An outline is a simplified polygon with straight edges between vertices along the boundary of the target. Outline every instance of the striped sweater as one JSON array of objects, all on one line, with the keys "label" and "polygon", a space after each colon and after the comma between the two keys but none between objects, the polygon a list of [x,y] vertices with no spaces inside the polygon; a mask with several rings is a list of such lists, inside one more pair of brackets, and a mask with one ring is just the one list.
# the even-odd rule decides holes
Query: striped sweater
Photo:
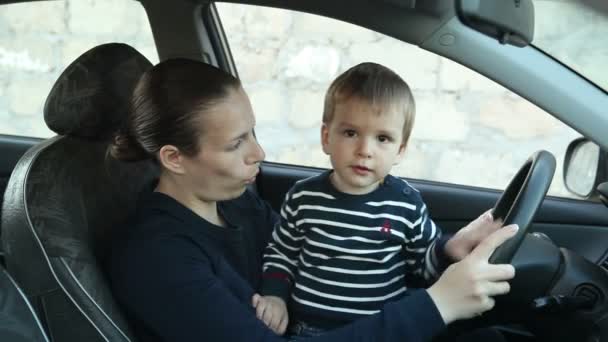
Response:
[{"label": "striped sweater", "polygon": [[443,243],[437,244],[441,232],[429,216],[425,205],[418,191],[405,181],[389,175],[377,189],[366,195],[352,195],[339,192],[330,184],[329,171],[297,183],[288,193],[282,206],[280,223],[276,226],[264,256],[264,274],[262,291],[263,295],[276,295],[284,298],[290,307],[290,321],[304,321],[310,324],[333,327],[380,311],[386,302],[397,300],[405,295],[408,285],[424,283],[429,284],[437,278],[444,264]]}]

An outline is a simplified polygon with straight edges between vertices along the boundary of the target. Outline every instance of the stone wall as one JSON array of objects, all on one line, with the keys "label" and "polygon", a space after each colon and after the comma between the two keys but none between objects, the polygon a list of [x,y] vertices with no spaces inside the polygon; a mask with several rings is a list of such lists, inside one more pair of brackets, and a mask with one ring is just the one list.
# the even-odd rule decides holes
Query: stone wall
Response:
[{"label": "stone wall", "polygon": [[[404,161],[395,168],[395,174],[410,177],[502,189],[515,171],[534,150],[547,149],[558,157],[558,170],[550,194],[570,197],[561,180],[561,165],[566,145],[579,135],[538,108],[485,78],[451,61],[374,32],[325,18],[273,9],[253,9],[244,5],[217,4],[243,82],[250,95],[258,121],[258,134],[270,161],[327,167],[329,162],[318,144],[323,94],[334,77],[354,64],[364,61],[374,61],[387,65],[404,77],[413,89],[417,104],[416,126]],[[44,100],[54,81],[67,64],[88,48],[104,42],[119,41],[131,44],[154,62],[158,61],[148,22],[139,3],[129,0],[69,0],[0,6],[0,133],[45,137],[53,134],[44,125],[41,114]],[[608,61],[608,20],[590,12],[577,16],[578,5],[562,1],[536,0],[537,21],[536,40],[540,46],[552,46],[567,63],[589,70],[608,89],[608,70],[599,61]],[[558,16],[568,20],[554,20]]]},{"label": "stone wall", "polygon": [[44,102],[54,82],[66,66],[83,52],[99,44],[110,42],[124,42],[130,44],[156,63],[158,59],[148,21],[143,8],[138,2],[130,0],[73,0],[69,1],[39,1],[28,3],[5,5],[0,6],[0,134],[10,134],[41,137],[53,136],[44,123],[42,113]]},{"label": "stone wall", "polygon": [[[329,167],[328,158],[322,153],[319,142],[319,131],[324,93],[329,83],[340,73],[359,62],[374,61],[392,68],[410,84],[417,102],[416,124],[404,161],[393,170],[395,174],[407,177],[494,188],[504,188],[516,171],[535,150],[547,149],[557,156],[558,166],[550,194],[561,196],[576,197],[564,188],[561,169],[567,144],[580,135],[527,101],[480,75],[456,63],[386,36],[348,24],[308,14],[300,14],[277,9],[255,9],[240,5],[223,4],[218,7],[241,77],[250,96],[258,121],[257,130],[268,160],[314,166]],[[608,52],[608,20],[588,11],[580,16],[581,6],[570,2],[536,0],[535,4],[537,15],[536,40],[540,46],[546,46],[576,68],[581,67],[592,74],[598,82],[608,88],[608,69],[600,67]],[[593,37],[597,42],[590,44],[585,42]],[[554,20],[561,16],[568,20]]]}]

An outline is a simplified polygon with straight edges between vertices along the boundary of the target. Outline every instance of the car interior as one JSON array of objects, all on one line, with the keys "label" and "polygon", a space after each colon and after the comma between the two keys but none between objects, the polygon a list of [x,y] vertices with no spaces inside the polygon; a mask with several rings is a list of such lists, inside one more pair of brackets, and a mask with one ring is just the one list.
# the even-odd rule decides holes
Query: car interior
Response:
[{"label": "car interior", "polygon": [[[407,179],[421,192],[434,220],[447,233],[452,233],[490,208],[507,223],[519,223],[518,236],[496,252],[493,262],[512,262],[517,272],[510,294],[498,299],[497,307],[482,317],[461,324],[465,326],[495,326],[511,341],[608,341],[608,216],[607,163],[608,92],[587,78],[534,46],[534,1],[412,0],[306,0],[245,0],[232,2],[313,14],[361,26],[447,58],[476,71],[535,104],[582,135],[568,146],[562,166],[549,151],[526,150],[527,159],[501,190],[418,179]],[[109,140],[125,118],[134,86],[139,76],[153,64],[133,47],[118,40],[88,47],[62,71],[44,101],[43,120],[55,135],[48,139],[0,134],[0,190],[3,194],[0,233],[0,303],[0,341],[136,341],[135,337],[108,286],[101,265],[111,231],[125,221],[133,211],[138,192],[158,175],[154,162],[125,163],[114,160],[105,153]],[[238,76],[240,72],[215,2],[200,0],[139,0],[149,21],[159,61],[179,56],[204,61]],[[286,192],[297,181],[320,173],[323,168],[269,161],[263,163],[254,190],[278,211]],[[579,176],[576,166],[590,149],[596,162],[583,172],[593,174],[589,185],[578,191],[566,181]],[[557,169],[562,173],[568,187],[581,196],[577,199],[546,195]],[[0,1],[0,7],[19,1]],[[484,165],[491,173],[493,165]]]}]

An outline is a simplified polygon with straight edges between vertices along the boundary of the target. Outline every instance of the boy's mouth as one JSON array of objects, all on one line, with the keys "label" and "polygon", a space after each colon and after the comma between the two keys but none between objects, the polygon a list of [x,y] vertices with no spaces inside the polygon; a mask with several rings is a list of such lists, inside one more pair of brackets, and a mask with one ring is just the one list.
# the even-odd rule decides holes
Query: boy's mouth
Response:
[{"label": "boy's mouth", "polygon": [[364,166],[359,165],[355,165],[351,167],[355,173],[360,174],[365,174],[371,171],[372,170]]}]

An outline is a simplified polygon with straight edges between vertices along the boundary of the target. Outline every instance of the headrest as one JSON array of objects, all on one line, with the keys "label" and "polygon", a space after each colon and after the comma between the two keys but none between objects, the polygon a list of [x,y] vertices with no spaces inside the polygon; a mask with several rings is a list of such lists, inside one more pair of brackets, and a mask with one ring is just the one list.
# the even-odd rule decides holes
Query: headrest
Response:
[{"label": "headrest", "polygon": [[102,140],[109,137],[116,130],[127,115],[133,90],[140,76],[148,69],[152,67],[150,61],[129,45],[118,43],[111,43],[98,46],[84,53],[68,66],[59,77],[52,88],[46,100],[44,108],[44,118],[48,127],[58,134],[96,140]]}]

